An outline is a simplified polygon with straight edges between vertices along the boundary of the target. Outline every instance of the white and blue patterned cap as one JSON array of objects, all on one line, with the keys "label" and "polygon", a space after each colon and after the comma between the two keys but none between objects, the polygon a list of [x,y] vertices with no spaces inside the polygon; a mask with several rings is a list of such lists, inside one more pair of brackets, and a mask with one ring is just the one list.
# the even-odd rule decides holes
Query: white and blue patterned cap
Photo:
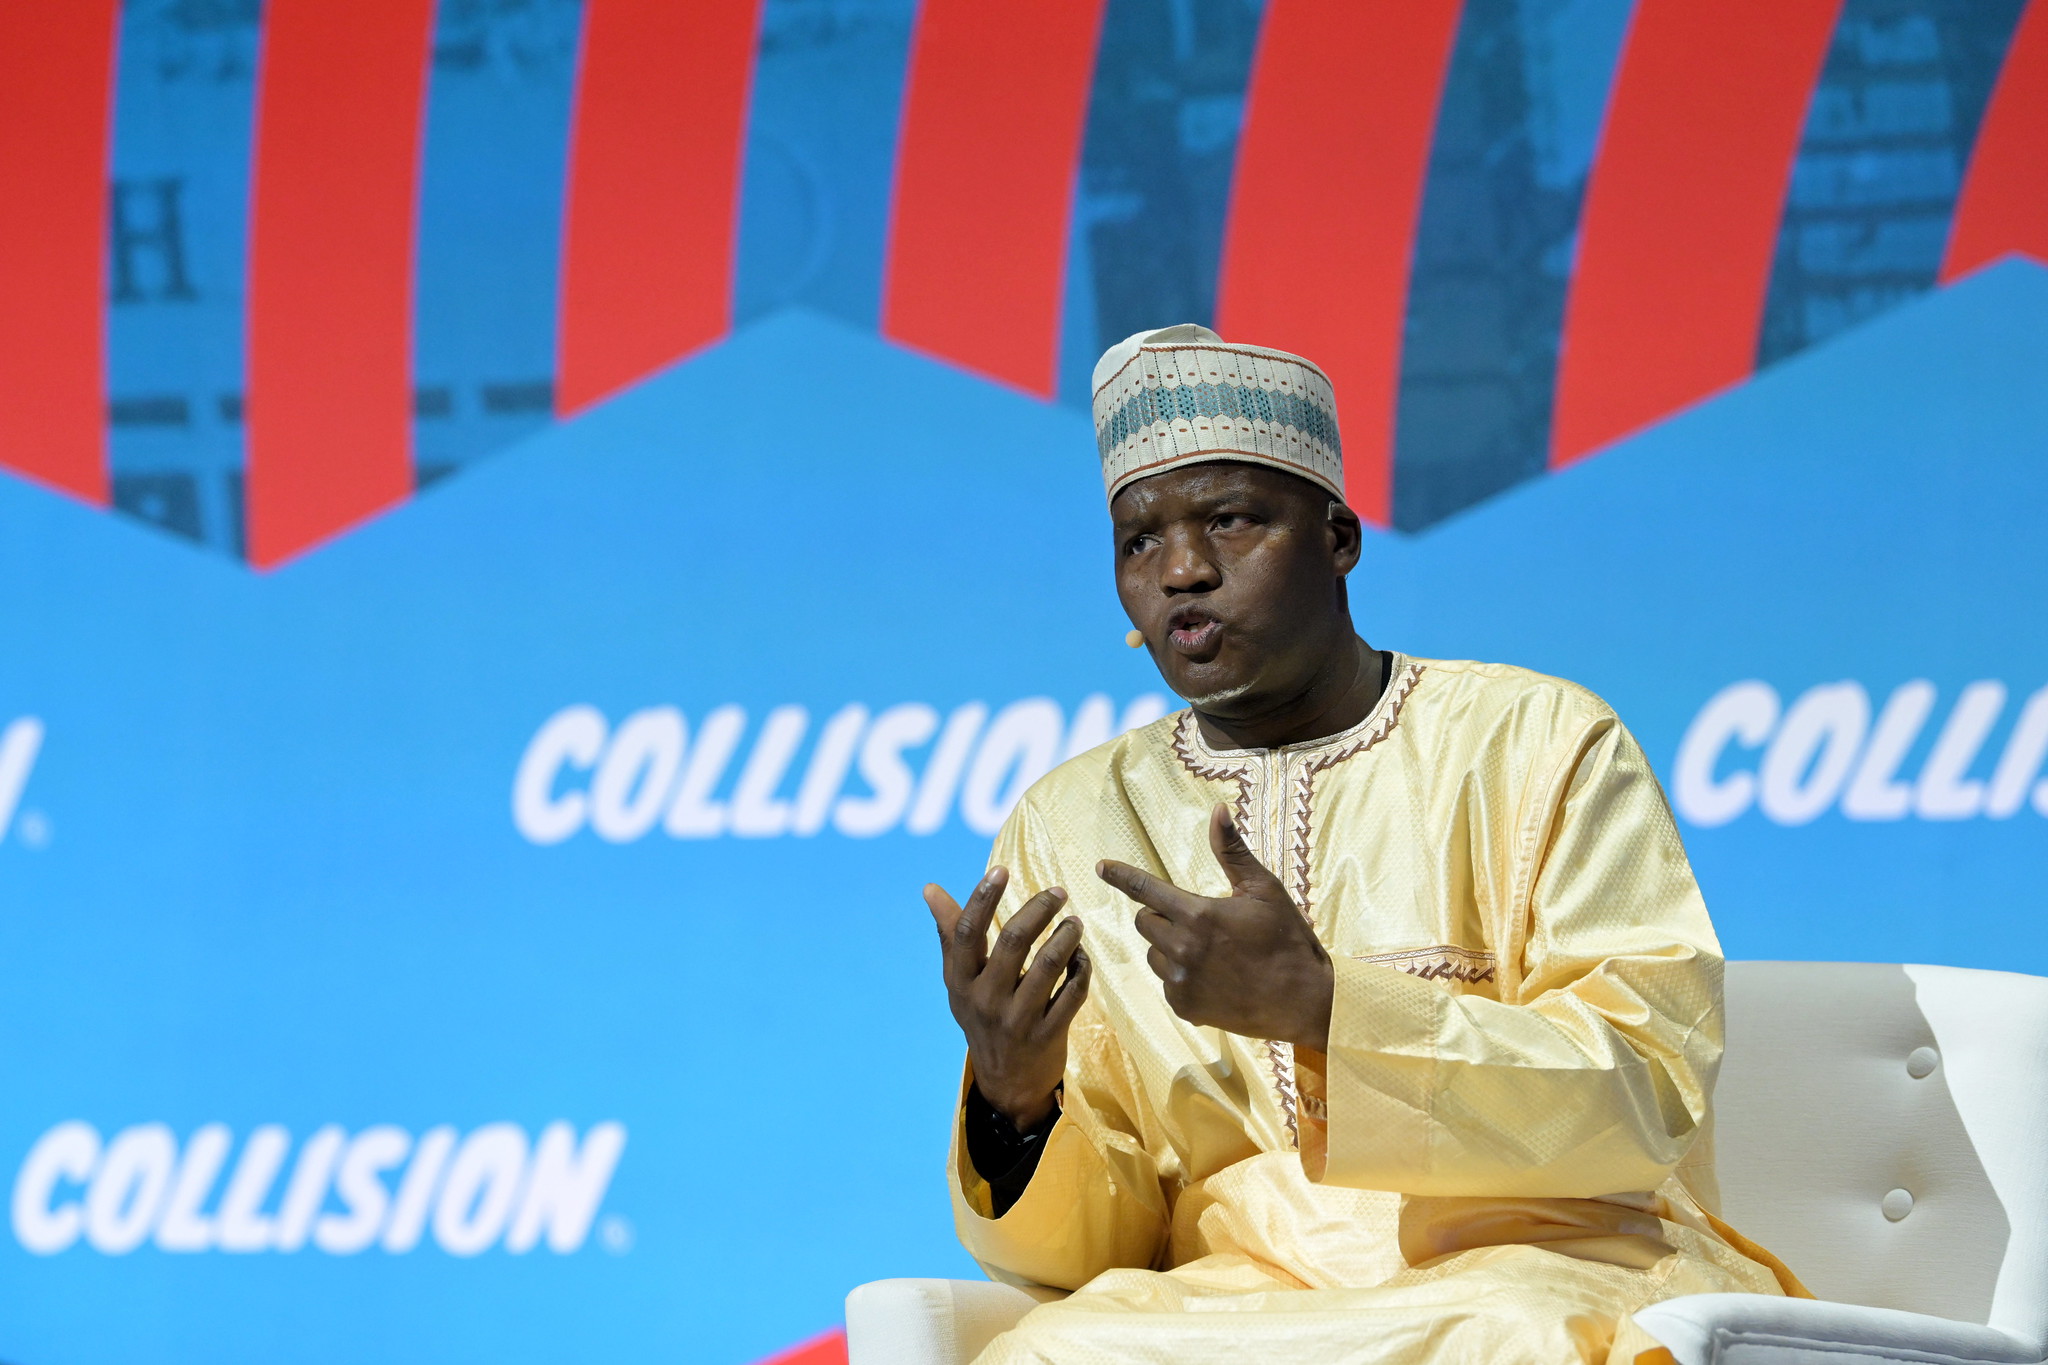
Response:
[{"label": "white and blue patterned cap", "polygon": [[1110,348],[1098,362],[1093,375],[1093,411],[1107,495],[1111,500],[1129,483],[1179,465],[1223,461],[1258,463],[1300,475],[1343,500],[1342,461],[1332,384],[1321,369],[1300,356],[1268,348],[1224,342],[1215,332],[1192,323],[1139,332]]}]

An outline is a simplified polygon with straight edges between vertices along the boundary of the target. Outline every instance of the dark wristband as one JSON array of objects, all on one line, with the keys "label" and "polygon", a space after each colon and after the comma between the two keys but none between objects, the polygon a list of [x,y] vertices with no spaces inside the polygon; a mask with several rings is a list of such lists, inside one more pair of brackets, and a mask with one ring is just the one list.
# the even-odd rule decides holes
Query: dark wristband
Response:
[{"label": "dark wristband", "polygon": [[976,1086],[971,1086],[965,1102],[964,1124],[967,1153],[976,1172],[990,1185],[993,1216],[1000,1217],[1020,1199],[1036,1168],[1046,1140],[1061,1116],[1058,1091],[1051,1111],[1029,1129],[1021,1130],[987,1101]]}]

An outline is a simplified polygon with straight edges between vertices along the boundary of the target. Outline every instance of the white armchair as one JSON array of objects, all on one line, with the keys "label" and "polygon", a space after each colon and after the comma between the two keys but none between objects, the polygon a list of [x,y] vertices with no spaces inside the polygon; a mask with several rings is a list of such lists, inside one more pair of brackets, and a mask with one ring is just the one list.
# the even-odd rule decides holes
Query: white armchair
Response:
[{"label": "white armchair", "polygon": [[[1645,1309],[1635,1319],[1684,1365],[1859,1365],[1863,1362],[1982,1362],[1986,1365],[2048,1365],[2048,979],[2001,972],[1923,966],[1753,962],[1728,966],[1728,1049],[1717,1093],[1716,1146],[1725,1215],[1732,1225],[1778,1253],[1820,1298],[1816,1301],[1734,1294],[1680,1297]],[[850,1365],[966,1365],[988,1342],[1053,1293],[964,1280],[885,1280],[859,1287],[846,1301]]]}]

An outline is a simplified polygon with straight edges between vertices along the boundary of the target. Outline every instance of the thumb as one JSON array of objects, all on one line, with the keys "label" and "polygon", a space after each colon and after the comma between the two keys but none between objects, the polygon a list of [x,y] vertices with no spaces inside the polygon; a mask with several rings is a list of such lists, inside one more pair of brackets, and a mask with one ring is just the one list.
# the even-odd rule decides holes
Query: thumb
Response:
[{"label": "thumb", "polygon": [[936,923],[941,935],[951,935],[962,912],[956,901],[939,885],[932,883],[923,888],[923,898]]},{"label": "thumb", "polygon": [[1210,826],[1210,840],[1212,851],[1230,883],[1233,893],[1262,900],[1289,900],[1285,892],[1271,872],[1259,861],[1243,838],[1226,806],[1219,803],[1212,811]]}]

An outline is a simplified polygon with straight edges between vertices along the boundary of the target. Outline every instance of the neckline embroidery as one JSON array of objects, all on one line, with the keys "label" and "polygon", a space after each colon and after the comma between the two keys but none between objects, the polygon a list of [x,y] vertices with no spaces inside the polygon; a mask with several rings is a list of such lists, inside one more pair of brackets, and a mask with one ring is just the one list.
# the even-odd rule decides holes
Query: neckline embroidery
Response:
[{"label": "neckline embroidery", "polygon": [[[1314,786],[1317,775],[1373,747],[1390,735],[1425,668],[1396,651],[1387,687],[1367,715],[1354,725],[1335,735],[1273,748],[1220,750],[1208,745],[1191,708],[1174,728],[1172,746],[1185,770],[1205,780],[1234,782],[1238,791],[1231,805],[1234,820],[1257,854],[1281,878],[1302,914],[1313,922],[1309,873]],[[1299,1095],[1291,1044],[1278,1040],[1264,1040],[1274,1088],[1291,1146],[1299,1150]],[[1276,780],[1284,783],[1285,811],[1270,810],[1268,788]]]},{"label": "neckline embroidery", "polygon": [[1192,708],[1185,713],[1176,731],[1175,744],[1184,765],[1204,776],[1216,775],[1200,771],[1204,767],[1220,768],[1263,757],[1317,755],[1324,750],[1346,750],[1330,754],[1321,766],[1329,766],[1382,740],[1395,727],[1400,712],[1424,667],[1396,650],[1393,657],[1389,683],[1365,717],[1341,732],[1315,739],[1265,748],[1221,749],[1211,746],[1201,732],[1199,722]]}]

